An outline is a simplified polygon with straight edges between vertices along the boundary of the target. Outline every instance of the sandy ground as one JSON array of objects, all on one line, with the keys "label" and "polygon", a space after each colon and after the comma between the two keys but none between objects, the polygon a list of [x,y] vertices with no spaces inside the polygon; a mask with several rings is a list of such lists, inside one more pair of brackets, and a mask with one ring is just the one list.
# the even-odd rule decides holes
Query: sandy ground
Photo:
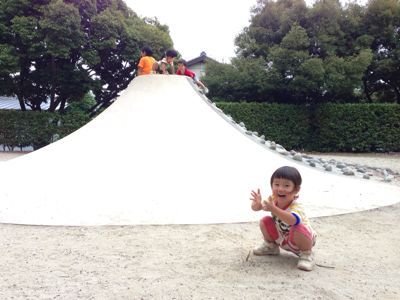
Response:
[{"label": "sandy ground", "polygon": [[[205,225],[77,227],[28,226],[0,224],[0,299],[400,299],[400,230],[399,226],[400,204],[359,213],[313,219],[313,225],[319,236],[315,249],[317,266],[313,272],[304,272],[296,269],[297,258],[286,251],[278,257],[256,257],[250,254],[250,249],[262,240],[256,223]],[[394,155],[394,160],[388,164],[400,166],[400,155]],[[386,157],[377,155],[385,162]]]},{"label": "sandy ground", "polygon": [[27,153],[15,152],[0,152],[0,161],[6,161],[11,159],[16,158],[22,155],[26,154]]}]

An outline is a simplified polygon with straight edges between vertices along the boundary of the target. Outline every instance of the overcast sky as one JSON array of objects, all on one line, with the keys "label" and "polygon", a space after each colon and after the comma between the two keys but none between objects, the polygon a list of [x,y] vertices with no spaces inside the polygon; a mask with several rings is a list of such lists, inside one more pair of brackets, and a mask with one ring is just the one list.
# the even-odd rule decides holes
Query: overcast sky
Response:
[{"label": "overcast sky", "polygon": [[[161,23],[169,26],[171,36],[174,42],[174,46],[182,55],[184,59],[189,60],[199,56],[202,51],[205,51],[208,56],[222,62],[229,62],[230,58],[235,56],[234,49],[234,39],[244,28],[249,25],[250,15],[250,9],[256,4],[257,0],[199,0],[195,1],[191,0],[125,0],[128,6],[137,13],[140,17],[157,17]],[[368,0],[358,0],[359,3],[364,3]],[[306,0],[307,3],[312,3],[314,0]],[[347,0],[342,0],[343,3]]]}]

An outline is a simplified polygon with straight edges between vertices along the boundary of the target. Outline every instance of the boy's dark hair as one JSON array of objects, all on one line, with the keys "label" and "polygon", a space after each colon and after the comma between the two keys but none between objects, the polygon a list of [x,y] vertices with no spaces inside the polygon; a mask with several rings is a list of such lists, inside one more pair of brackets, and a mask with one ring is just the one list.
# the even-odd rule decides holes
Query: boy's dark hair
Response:
[{"label": "boy's dark hair", "polygon": [[279,168],[273,173],[271,177],[270,183],[271,187],[274,179],[286,179],[291,181],[295,184],[295,188],[297,188],[301,186],[302,180],[301,176],[299,172],[296,168],[287,166],[284,166]]},{"label": "boy's dark hair", "polygon": [[179,64],[183,64],[186,68],[187,66],[187,61],[183,59],[179,59],[177,63]]},{"label": "boy's dark hair", "polygon": [[152,50],[149,46],[144,46],[141,50],[142,52],[146,54],[146,56],[151,56],[153,55],[153,51]]},{"label": "boy's dark hair", "polygon": [[168,57],[177,57],[178,54],[177,51],[176,51],[173,49],[168,49],[167,51],[166,49],[165,56]]}]

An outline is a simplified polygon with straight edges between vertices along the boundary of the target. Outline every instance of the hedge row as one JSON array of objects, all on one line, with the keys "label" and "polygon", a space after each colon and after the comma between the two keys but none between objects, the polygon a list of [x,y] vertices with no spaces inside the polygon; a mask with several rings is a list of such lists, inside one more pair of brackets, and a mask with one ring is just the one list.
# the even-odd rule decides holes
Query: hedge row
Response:
[{"label": "hedge row", "polygon": [[17,147],[23,148],[21,147],[33,146],[34,149],[38,149],[48,144],[73,132],[85,124],[89,121],[89,117],[82,113],[71,113],[63,115],[56,113],[45,112],[27,111],[0,110],[0,144],[6,149],[11,150]]},{"label": "hedge row", "polygon": [[394,104],[344,104],[340,105],[330,104],[325,104],[317,108],[315,112],[315,134],[317,138],[314,142],[313,149],[324,151],[342,151],[365,152],[388,152],[392,151],[396,152],[400,151],[400,105]]},{"label": "hedge row", "polygon": [[275,141],[288,149],[328,152],[396,152],[400,151],[400,105],[394,104],[325,104],[314,107],[309,107],[293,105],[257,103],[221,103],[217,104],[226,114],[230,114],[237,122],[244,122],[249,130],[256,131],[260,134],[265,135],[266,139]]},{"label": "hedge row", "polygon": [[[279,104],[251,103],[224,103],[218,102],[218,106],[238,122],[244,122],[247,128],[264,135],[267,139],[275,141],[288,149],[328,152],[345,152],[349,151],[358,152],[400,152],[400,105],[394,104],[326,104],[315,107]],[[89,117],[82,112],[74,112],[62,115],[56,113],[42,112],[0,110],[0,144],[11,149],[18,147],[32,146],[37,149],[69,134],[89,122]]]},{"label": "hedge row", "polygon": [[257,131],[261,135],[265,135],[266,139],[275,141],[289,149],[299,149],[308,143],[309,131],[309,110],[304,106],[273,104],[251,103],[222,103],[220,102],[216,105],[221,108],[225,113],[230,115],[238,122],[244,122],[247,128],[253,131]]}]

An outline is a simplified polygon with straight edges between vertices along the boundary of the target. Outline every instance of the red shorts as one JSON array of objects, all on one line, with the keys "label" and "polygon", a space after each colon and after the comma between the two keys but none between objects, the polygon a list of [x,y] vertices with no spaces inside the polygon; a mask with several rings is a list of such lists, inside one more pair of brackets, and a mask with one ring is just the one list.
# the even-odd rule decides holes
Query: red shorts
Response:
[{"label": "red shorts", "polygon": [[298,254],[300,251],[295,242],[294,241],[294,232],[298,232],[304,235],[307,239],[311,240],[314,246],[316,240],[316,236],[314,232],[313,232],[311,228],[301,223],[300,224],[291,226],[289,232],[283,232],[277,229],[277,225],[274,221],[272,217],[267,216],[262,219],[263,223],[271,239],[272,239],[282,248],[293,253]]}]

